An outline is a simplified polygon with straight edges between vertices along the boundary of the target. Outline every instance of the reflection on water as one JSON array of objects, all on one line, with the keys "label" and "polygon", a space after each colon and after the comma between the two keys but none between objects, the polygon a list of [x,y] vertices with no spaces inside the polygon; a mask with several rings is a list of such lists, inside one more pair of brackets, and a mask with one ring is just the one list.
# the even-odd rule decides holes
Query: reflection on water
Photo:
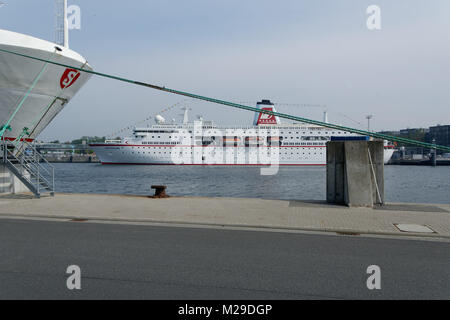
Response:
[{"label": "reflection on water", "polygon": [[[168,194],[176,196],[248,197],[274,199],[322,200],[326,198],[326,167],[281,167],[277,175],[271,176],[261,176],[259,168],[234,166],[230,167],[168,166],[103,166],[99,164],[55,164],[57,192],[80,193],[144,194],[151,194],[150,185],[157,184],[163,184],[168,186]],[[391,202],[444,203],[450,203],[450,167],[385,166],[385,181],[386,201]]]}]

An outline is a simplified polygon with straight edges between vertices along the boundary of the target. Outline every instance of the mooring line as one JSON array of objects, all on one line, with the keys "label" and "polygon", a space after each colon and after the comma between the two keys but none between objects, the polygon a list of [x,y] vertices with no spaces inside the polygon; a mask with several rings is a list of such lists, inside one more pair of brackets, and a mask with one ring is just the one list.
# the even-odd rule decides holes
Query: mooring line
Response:
[{"label": "mooring line", "polygon": [[450,147],[428,143],[410,139],[398,137],[342,126],[309,119],[290,115],[272,111],[260,109],[213,98],[203,96],[164,87],[121,77],[99,72],[79,68],[69,65],[52,61],[47,61],[43,59],[3,49],[0,49],[0,52],[7,53],[39,61],[47,62],[56,65],[103,77],[128,83],[170,93],[210,102],[259,113],[263,113],[299,122],[307,123],[333,129],[348,132],[354,133],[380,139],[414,145],[432,149],[437,149],[445,151],[450,151]]},{"label": "mooring line", "polygon": [[47,60],[41,59],[45,62],[40,71],[33,81],[31,86],[29,88],[26,93],[22,98],[12,114],[9,118],[5,125],[3,125],[1,130],[0,131],[0,139],[2,138],[4,134],[8,127],[27,99],[31,93],[46,70],[50,59],[51,59],[56,52],[56,48],[55,50],[50,56]]}]

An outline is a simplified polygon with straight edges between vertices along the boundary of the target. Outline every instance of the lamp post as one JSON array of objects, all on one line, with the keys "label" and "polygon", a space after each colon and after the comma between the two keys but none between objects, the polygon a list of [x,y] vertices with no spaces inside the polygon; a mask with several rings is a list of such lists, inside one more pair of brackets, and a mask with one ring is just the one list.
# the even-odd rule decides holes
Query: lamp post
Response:
[{"label": "lamp post", "polygon": [[[434,147],[431,152],[432,152],[431,155],[431,165],[434,167],[436,167],[437,163],[437,151],[435,147]],[[432,144],[434,145],[436,144],[436,140],[434,137],[432,140]]]},{"label": "lamp post", "polygon": [[370,121],[373,117],[373,115],[367,115],[366,118],[368,122],[368,127],[367,131],[371,132],[370,131]]}]

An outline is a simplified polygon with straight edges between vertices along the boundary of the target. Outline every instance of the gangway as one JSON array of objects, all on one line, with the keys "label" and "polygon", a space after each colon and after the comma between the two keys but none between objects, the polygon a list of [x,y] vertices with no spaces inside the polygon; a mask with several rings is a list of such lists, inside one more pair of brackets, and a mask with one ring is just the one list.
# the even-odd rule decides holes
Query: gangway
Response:
[{"label": "gangway", "polygon": [[43,194],[47,194],[54,196],[55,191],[54,168],[37,150],[34,145],[24,140],[17,144],[14,143],[5,139],[2,139],[1,144],[1,157],[0,159],[4,166],[16,177],[39,199]]}]

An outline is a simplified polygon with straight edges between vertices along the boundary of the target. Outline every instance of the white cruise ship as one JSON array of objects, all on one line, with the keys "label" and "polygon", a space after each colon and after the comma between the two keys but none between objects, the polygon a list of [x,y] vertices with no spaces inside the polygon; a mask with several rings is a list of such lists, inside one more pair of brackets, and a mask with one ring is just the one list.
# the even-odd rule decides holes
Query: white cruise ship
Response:
[{"label": "white cruise ship", "polygon": [[[144,128],[135,128],[131,137],[120,140],[108,140],[104,143],[90,144],[102,164],[174,165],[258,165],[315,166],[326,165],[326,143],[334,137],[358,136],[356,134],[302,123],[294,124],[287,124],[281,123],[278,117],[262,113],[255,114],[253,126],[230,127],[226,126],[217,126],[211,121],[200,120],[192,122],[188,121],[188,111],[186,107],[183,124],[166,124],[164,118],[159,115],[155,117],[157,124]],[[274,105],[268,99],[257,103],[257,108],[276,112]],[[385,150],[385,164],[389,161],[395,149],[386,145]]]}]

